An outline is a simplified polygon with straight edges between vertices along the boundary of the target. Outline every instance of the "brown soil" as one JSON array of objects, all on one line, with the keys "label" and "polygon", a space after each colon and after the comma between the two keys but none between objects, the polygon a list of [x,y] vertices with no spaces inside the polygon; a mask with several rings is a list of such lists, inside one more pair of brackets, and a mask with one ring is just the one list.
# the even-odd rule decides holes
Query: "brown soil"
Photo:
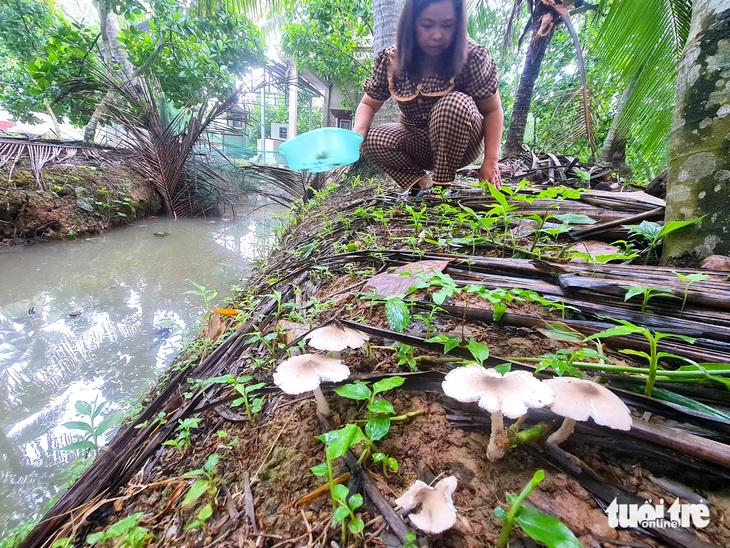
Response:
[{"label": "brown soil", "polygon": [[[154,214],[161,209],[161,201],[146,180],[128,167],[124,156],[106,152],[103,158],[72,157],[43,167],[40,184],[29,168],[26,158],[21,158],[15,166],[10,177],[8,165],[0,169],[0,245],[15,245],[35,241],[73,239],[83,235],[103,232],[114,226],[126,224],[135,219]],[[79,206],[77,194],[84,196],[94,211],[88,211]]]},{"label": "brown soil", "polygon": [[[327,490],[299,505],[297,501],[327,483],[309,470],[324,461],[324,446],[316,437],[325,431],[311,397],[286,396],[273,389],[255,423],[249,425],[241,407],[216,411],[211,403],[221,396],[231,399],[231,392],[210,390],[200,428],[192,432],[192,444],[181,453],[172,447],[160,447],[119,493],[106,494],[108,502],[74,529],[78,541],[137,511],[144,513],[140,523],[154,536],[150,546],[196,547],[201,546],[273,547],[286,546],[338,546],[341,530],[332,524],[332,508]],[[535,447],[515,448],[501,461],[489,462],[486,457],[488,420],[475,405],[461,404],[442,395],[438,379],[448,370],[443,355],[415,349],[420,371],[433,371],[437,380],[422,388],[395,390],[384,394],[399,414],[420,409],[423,414],[394,424],[378,448],[398,461],[398,471],[387,475],[371,461],[366,464],[382,496],[391,506],[417,478],[428,483],[451,474],[459,481],[453,500],[458,512],[456,526],[438,535],[418,535],[418,546],[455,547],[494,547],[503,523],[494,516],[495,507],[506,507],[506,493],[519,493],[539,468],[547,474],[528,499],[531,505],[562,520],[586,547],[657,547],[667,545],[639,530],[612,529],[596,497],[568,475],[551,466],[542,449]],[[562,447],[592,473],[644,500],[676,499],[649,478],[652,474],[687,484],[709,500],[712,514],[709,526],[696,532],[697,538],[717,546],[730,544],[730,494],[721,481],[714,482],[711,474],[690,477],[680,466],[624,450],[622,443],[610,444],[577,433]],[[332,266],[313,288],[313,276],[299,288],[303,295],[294,309],[315,326],[334,315],[389,330],[383,307],[365,305],[352,293],[380,267],[377,261]],[[295,276],[305,246],[332,227],[337,211],[354,222],[351,205],[371,200],[372,188],[348,194],[339,193],[313,211],[305,211],[282,239],[282,249],[272,255],[265,271],[251,281],[250,295],[270,293],[271,280]],[[493,356],[537,356],[571,344],[549,339],[535,330],[469,321],[438,314],[433,323],[440,332],[487,343]],[[372,352],[343,351],[343,360],[354,376],[409,372],[399,364],[387,338],[371,337]],[[359,235],[370,234],[376,239],[372,248],[409,249],[392,238],[413,236],[413,229],[392,221],[388,226],[372,222],[334,246],[341,233],[325,235],[320,248],[337,252]],[[348,536],[347,546],[400,546],[381,514],[368,499],[358,512],[366,524],[362,537]],[[181,504],[194,480],[181,476],[202,467],[212,452],[221,456],[213,475],[218,486],[215,496],[187,505]],[[251,374],[272,386],[271,371],[256,363],[269,355],[262,344],[250,344],[237,357],[230,374]],[[333,429],[368,416],[364,405],[329,393]],[[209,499],[215,508],[206,526],[186,531]],[[552,315],[534,304],[510,304],[510,313],[537,312],[547,318]],[[516,527],[511,535],[512,546],[535,545]],[[185,405],[182,399],[165,406],[168,416]],[[463,294],[449,301],[453,305],[469,303],[471,297]],[[409,333],[423,335],[425,324],[414,322]],[[330,300],[331,308],[312,314],[317,304]],[[334,473],[335,477],[348,470],[338,459]],[[349,489],[360,490],[357,474],[352,475]],[[597,436],[610,443],[612,432],[603,430]],[[425,292],[417,292],[410,297],[417,301]]]}]

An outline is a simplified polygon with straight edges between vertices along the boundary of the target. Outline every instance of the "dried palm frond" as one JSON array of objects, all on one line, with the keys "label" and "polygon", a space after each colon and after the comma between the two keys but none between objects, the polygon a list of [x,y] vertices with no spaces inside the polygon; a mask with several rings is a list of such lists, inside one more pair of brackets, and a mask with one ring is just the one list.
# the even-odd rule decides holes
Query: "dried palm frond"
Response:
[{"label": "dried palm frond", "polygon": [[153,78],[140,78],[133,82],[119,78],[113,70],[102,68],[93,71],[93,78],[76,79],[67,83],[64,92],[69,93],[107,93],[111,89],[117,98],[108,104],[105,115],[106,121],[117,125],[121,130],[121,145],[130,151],[131,167],[147,178],[161,196],[168,214],[176,218],[201,215],[216,212],[225,192],[226,180],[218,173],[205,167],[206,162],[199,157],[196,150],[202,135],[216,124],[216,120],[237,103],[241,90],[236,90],[223,99],[206,98],[188,105],[174,113],[165,100],[161,88]]}]

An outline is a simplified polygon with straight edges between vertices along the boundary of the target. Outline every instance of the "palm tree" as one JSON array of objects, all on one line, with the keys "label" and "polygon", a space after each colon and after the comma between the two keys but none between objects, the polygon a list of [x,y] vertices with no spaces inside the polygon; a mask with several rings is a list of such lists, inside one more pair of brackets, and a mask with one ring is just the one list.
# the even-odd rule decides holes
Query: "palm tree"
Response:
[{"label": "palm tree", "polygon": [[730,51],[727,46],[730,33],[730,0],[694,0],[690,29],[678,69],[676,100],[670,138],[666,221],[690,220],[705,215],[703,219],[690,229],[671,233],[664,239],[664,261],[684,263],[686,258],[695,259],[715,254],[730,255],[730,232],[726,223],[730,215],[730,128],[730,89],[727,84],[730,71]]},{"label": "palm tree", "polygon": [[[525,62],[516,94],[511,119],[505,140],[504,153],[508,155],[521,154],[526,125],[535,86],[546,51],[555,31],[561,23],[565,24],[571,34],[575,45],[582,82],[583,105],[582,110],[585,132],[592,150],[596,149],[590,117],[589,102],[581,49],[568,9],[579,2],[575,0],[527,0],[530,17],[528,27],[531,37],[525,57]],[[521,11],[523,0],[514,0],[512,13],[508,27],[508,37],[513,23]]]},{"label": "palm tree", "polygon": [[[609,136],[604,143],[600,158],[608,163],[621,165],[625,160],[625,147],[630,135],[633,149],[642,156],[656,161],[665,155],[677,77],[677,64],[688,35],[689,29],[692,0],[642,0],[642,2],[613,1],[602,24],[595,46],[595,52],[603,57],[609,66],[607,70],[619,76],[624,84],[623,97],[618,102]],[[633,127],[641,130],[632,132]]]}]

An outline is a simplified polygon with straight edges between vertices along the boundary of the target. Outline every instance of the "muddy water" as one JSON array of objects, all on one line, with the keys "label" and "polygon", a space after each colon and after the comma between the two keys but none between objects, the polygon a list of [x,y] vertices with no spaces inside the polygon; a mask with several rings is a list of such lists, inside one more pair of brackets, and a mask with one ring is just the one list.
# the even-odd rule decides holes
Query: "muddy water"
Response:
[{"label": "muddy water", "polygon": [[170,364],[186,333],[195,330],[204,306],[202,297],[187,292],[194,289],[190,281],[218,291],[217,303],[250,272],[251,262],[264,254],[273,237],[275,208],[266,206],[255,214],[226,221],[148,219],[99,237],[72,242],[37,245],[0,253],[0,538],[13,526],[36,516],[64,479],[63,468],[73,456],[59,449],[73,440],[73,434],[63,423],[89,419],[76,412],[76,401],[107,402],[100,416],[128,410]]}]

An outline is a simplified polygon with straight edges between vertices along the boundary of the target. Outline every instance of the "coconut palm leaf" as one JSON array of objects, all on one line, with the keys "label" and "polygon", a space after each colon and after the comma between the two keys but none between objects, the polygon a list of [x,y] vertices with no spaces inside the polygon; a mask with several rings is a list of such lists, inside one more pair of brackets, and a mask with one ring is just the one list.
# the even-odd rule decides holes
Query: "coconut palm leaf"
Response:
[{"label": "coconut palm leaf", "polygon": [[639,2],[614,0],[610,6],[597,40],[596,48],[610,65],[612,71],[619,74],[627,87],[636,77],[636,84],[624,107],[621,124],[642,128],[633,134],[633,144],[642,155],[657,158],[666,147],[672,114],[677,75],[678,60],[688,35],[691,18],[692,0],[643,0]]}]

